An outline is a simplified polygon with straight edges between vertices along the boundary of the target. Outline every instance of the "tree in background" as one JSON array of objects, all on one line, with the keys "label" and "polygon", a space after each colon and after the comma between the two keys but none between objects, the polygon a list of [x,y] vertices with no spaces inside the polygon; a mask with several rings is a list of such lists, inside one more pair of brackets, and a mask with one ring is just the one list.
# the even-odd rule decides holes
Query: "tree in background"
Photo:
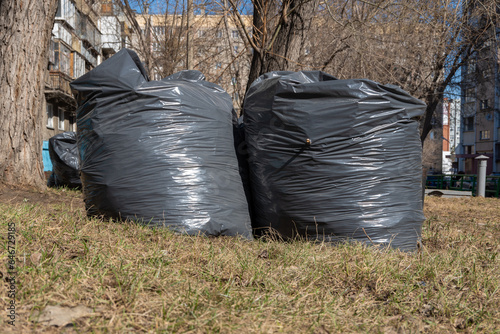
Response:
[{"label": "tree in background", "polygon": [[[232,97],[235,105],[240,107],[249,70],[250,58],[250,49],[242,38],[244,32],[226,3],[190,3],[176,1],[154,0],[114,0],[116,5],[132,24],[133,34],[132,48],[137,51],[149,71],[150,77],[154,79],[160,79],[184,69],[195,69],[204,73],[208,81],[219,83]],[[242,15],[243,28],[251,29],[251,23],[246,15]]]},{"label": "tree in background", "polygon": [[[298,61],[304,48],[313,21],[317,12],[317,1],[313,0],[252,0],[253,12],[253,23],[251,29],[240,23],[240,27],[253,53],[247,84],[247,89],[255,79],[267,72],[273,71],[296,70],[300,68]],[[242,22],[240,11],[241,5],[235,0],[228,0],[231,5],[232,13]]]},{"label": "tree in background", "polygon": [[[367,78],[383,83],[396,84],[427,103],[427,110],[421,121],[421,138],[423,142],[432,128],[433,116],[447,89],[456,85],[454,81],[463,65],[469,71],[477,57],[490,57],[484,50],[490,48],[496,55],[498,51],[495,28],[500,10],[497,0],[325,0],[319,3],[312,0],[252,0],[250,11],[247,4],[234,0],[200,3],[159,0],[100,0],[108,2],[114,1],[131,23],[135,38],[134,48],[140,53],[152,76],[163,77],[181,69],[194,68],[206,74],[208,80],[216,82],[231,93],[236,105],[241,104],[245,89],[260,75],[268,71],[312,69],[323,70],[341,78]],[[41,154],[41,133],[43,87],[49,39],[57,4],[56,0],[12,0],[0,2],[0,58],[2,62],[0,69],[0,114],[3,118],[0,135],[0,180],[12,183],[43,186]],[[165,17],[159,21],[146,15],[139,19],[136,10],[145,14],[150,10]],[[496,46],[491,48],[492,40]]]},{"label": "tree in background", "polygon": [[2,0],[0,4],[0,55],[0,116],[1,120],[0,125],[0,181],[12,184],[33,186],[39,188],[45,188],[42,158],[42,135],[41,130],[44,110],[42,108],[44,96],[44,87],[50,38],[57,6],[57,0]]},{"label": "tree in background", "polygon": [[[117,0],[124,12],[138,23],[133,25],[137,38],[136,48],[145,60],[146,65],[165,76],[183,67],[197,69],[205,73],[208,79],[219,83],[232,94],[237,105],[241,103],[247,87],[260,75],[270,71],[299,69],[298,61],[303,50],[317,5],[316,0],[288,0],[284,1],[264,0],[253,0],[250,10],[246,4],[236,0],[224,0],[223,2],[183,3],[160,0]],[[138,8],[141,12],[139,18],[133,15]],[[150,12],[155,14],[145,18]],[[157,19],[164,14],[163,20]],[[213,67],[217,70],[214,74]]]},{"label": "tree in background", "polygon": [[360,0],[326,0],[322,4],[316,17],[318,24],[314,24],[311,31],[310,54],[302,57],[301,62],[307,64],[309,68],[321,69],[341,78],[367,78],[383,83],[391,83],[399,86],[427,104],[425,115],[421,120],[421,140],[424,141],[432,128],[433,115],[447,90],[454,88],[459,91],[460,69],[480,50],[491,37],[491,31],[498,19],[498,3],[493,0],[426,0],[422,1],[400,0],[365,1]]}]

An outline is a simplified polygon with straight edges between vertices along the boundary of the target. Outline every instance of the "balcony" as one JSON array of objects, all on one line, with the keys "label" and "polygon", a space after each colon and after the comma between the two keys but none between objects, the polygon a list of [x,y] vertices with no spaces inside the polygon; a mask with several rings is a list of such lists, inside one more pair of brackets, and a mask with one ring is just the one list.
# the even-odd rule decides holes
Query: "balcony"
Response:
[{"label": "balcony", "polygon": [[82,43],[81,49],[81,53],[86,60],[94,67],[95,67],[99,64],[97,64],[97,59],[92,53],[92,52],[87,49]]},{"label": "balcony", "polygon": [[99,30],[94,25],[89,18],[81,14],[78,19],[78,24],[76,32],[80,39],[85,42],[87,48],[91,48],[95,49],[98,53],[100,52],[101,38],[101,34]]},{"label": "balcony", "polygon": [[61,72],[57,71],[50,71],[46,77],[45,88],[45,93],[47,100],[56,100],[69,105],[74,108],[76,107],[76,102],[71,92],[70,83],[73,80],[69,76]]},{"label": "balcony", "polygon": [[55,22],[52,32],[53,36],[54,35],[53,39],[54,38],[64,41],[67,45],[71,47],[72,45],[72,36],[71,32],[69,32],[65,26],[59,22]]}]

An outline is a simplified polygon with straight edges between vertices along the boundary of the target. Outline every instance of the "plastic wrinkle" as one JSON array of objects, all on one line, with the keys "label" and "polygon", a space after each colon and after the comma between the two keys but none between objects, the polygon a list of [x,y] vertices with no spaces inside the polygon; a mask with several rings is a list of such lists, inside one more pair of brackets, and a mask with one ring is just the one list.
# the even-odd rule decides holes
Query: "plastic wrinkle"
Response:
[{"label": "plastic wrinkle", "polygon": [[354,240],[369,244],[394,247],[407,251],[415,250],[421,235],[421,228],[424,218],[422,209],[421,160],[421,146],[417,121],[413,118],[424,114],[426,105],[395,86],[384,85],[368,80],[340,80],[319,71],[273,72],[265,74],[254,81],[248,91],[244,103],[243,129],[247,152],[239,152],[240,168],[246,169],[248,193],[251,201],[252,225],[258,232],[271,228],[286,238],[293,238],[299,235],[311,240],[339,241]]},{"label": "plastic wrinkle", "polygon": [[110,218],[135,221],[154,227],[163,227],[191,235],[221,235],[240,236],[251,239],[252,233],[247,203],[234,148],[232,103],[229,95],[217,85],[204,81],[204,75],[197,71],[182,71],[160,81],[150,81],[136,54],[130,50],[124,49],[88,73],[71,83],[72,88],[78,103],[77,116],[77,138],[84,197],[88,215],[102,215]]},{"label": "plastic wrinkle", "polygon": [[58,187],[65,186],[71,188],[77,188],[81,187],[81,182],[79,174],[79,160],[76,139],[76,132],[65,132],[55,135],[49,139],[49,153],[53,167],[53,171],[50,176],[47,183],[48,187]]}]

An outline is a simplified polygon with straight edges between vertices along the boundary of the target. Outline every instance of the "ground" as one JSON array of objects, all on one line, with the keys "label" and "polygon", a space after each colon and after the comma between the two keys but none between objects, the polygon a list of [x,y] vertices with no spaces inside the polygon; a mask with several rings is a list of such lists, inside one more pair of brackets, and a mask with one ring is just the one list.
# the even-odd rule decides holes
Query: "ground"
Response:
[{"label": "ground", "polygon": [[408,253],[353,244],[331,245],[310,243],[302,240],[287,243],[276,240],[257,240],[250,242],[234,238],[211,238],[180,236],[164,230],[154,230],[136,225],[86,217],[82,196],[79,191],[49,189],[42,191],[4,186],[0,187],[0,241],[5,248],[0,261],[5,264],[0,275],[8,282],[8,225],[14,223],[16,230],[16,328],[6,324],[7,307],[11,301],[8,284],[0,286],[0,316],[4,332],[33,333],[121,332],[167,333],[187,332],[194,333],[337,333],[341,332],[360,333],[489,333],[500,332],[500,200],[479,198],[426,198],[422,246],[419,252]]},{"label": "ground", "polygon": [[47,207],[47,209],[51,209],[51,205],[58,203],[62,204],[66,204],[71,207],[84,209],[83,197],[81,192],[64,189],[56,189],[48,188],[42,191],[27,187],[14,187],[0,183],[0,203],[12,205],[27,203],[36,203]]}]

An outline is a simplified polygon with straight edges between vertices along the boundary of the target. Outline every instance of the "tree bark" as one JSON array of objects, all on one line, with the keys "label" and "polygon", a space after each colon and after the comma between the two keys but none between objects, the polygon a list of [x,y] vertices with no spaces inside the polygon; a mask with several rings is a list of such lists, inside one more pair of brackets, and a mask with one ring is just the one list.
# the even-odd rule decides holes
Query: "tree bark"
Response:
[{"label": "tree bark", "polygon": [[42,136],[43,114],[44,88],[50,38],[57,6],[57,0],[1,0],[0,7],[0,118],[0,182],[16,185],[29,185],[38,188],[45,188],[42,157]]},{"label": "tree bark", "polygon": [[247,91],[253,81],[266,72],[275,71],[295,70],[310,28],[313,17],[315,13],[316,5],[316,0],[288,0],[282,1],[279,5],[279,9],[280,17],[277,24],[270,23],[269,14],[279,4],[274,0],[254,0],[254,14],[253,18],[254,32],[254,43],[263,47],[259,50],[254,50],[247,87]]},{"label": "tree bark", "polygon": [[312,0],[290,0],[283,1],[281,11],[281,18],[274,36],[270,36],[272,39],[265,55],[264,68],[262,74],[266,72],[281,70],[293,70],[297,67],[299,58],[303,49],[304,44],[311,26],[315,12],[316,6],[316,2]]}]

